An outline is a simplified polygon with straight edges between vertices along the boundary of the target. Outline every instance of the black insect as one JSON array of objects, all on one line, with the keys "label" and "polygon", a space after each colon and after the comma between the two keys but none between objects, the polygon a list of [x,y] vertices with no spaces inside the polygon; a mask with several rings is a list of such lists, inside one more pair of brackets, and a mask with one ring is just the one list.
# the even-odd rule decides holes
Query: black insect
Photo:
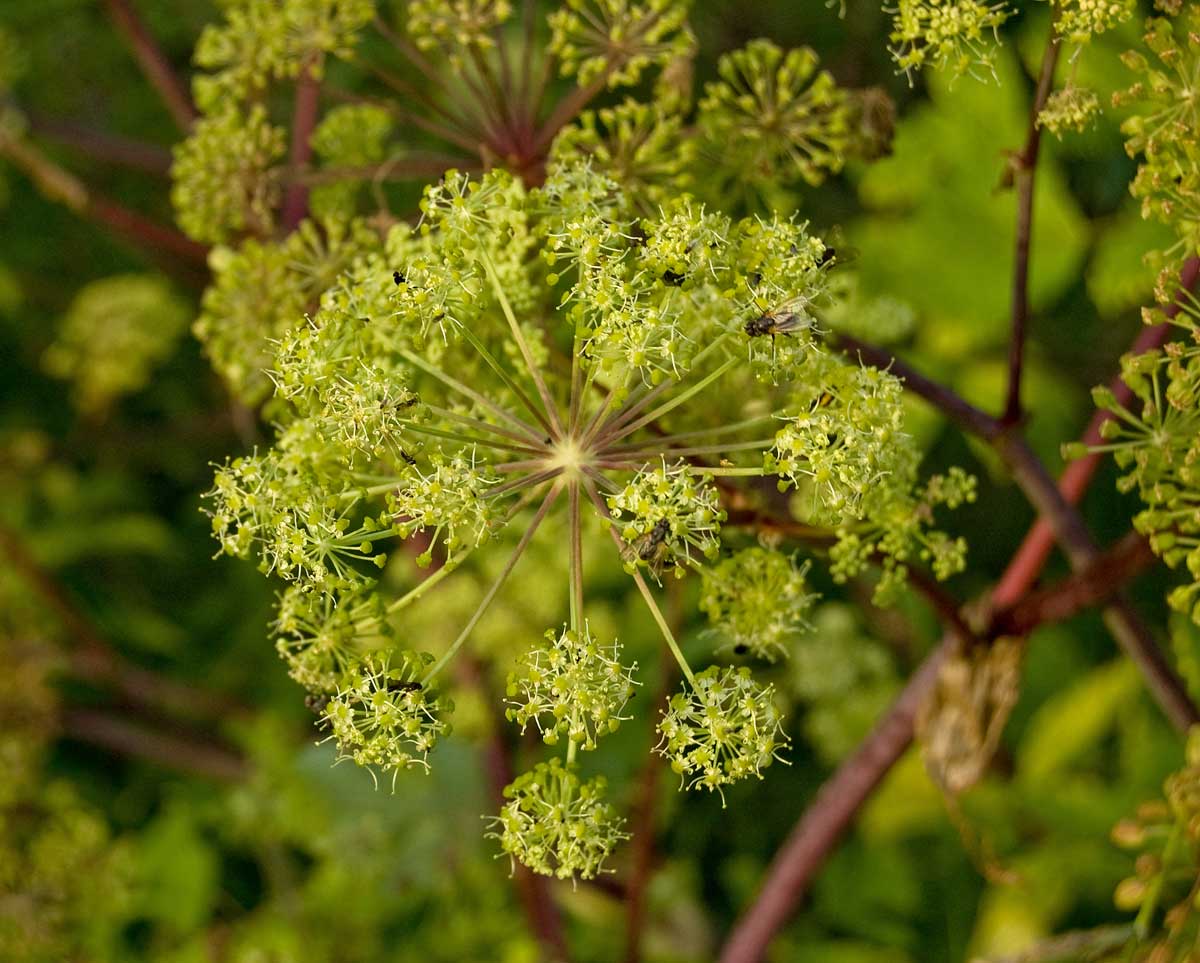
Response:
[{"label": "black insect", "polygon": [[662,554],[665,550],[666,539],[670,532],[670,524],[664,519],[660,519],[646,535],[642,537],[638,552],[639,558],[644,561],[651,561]]},{"label": "black insect", "polygon": [[405,463],[411,466],[415,466],[417,463],[417,459],[406,451],[401,448],[400,454]]},{"label": "black insect", "polygon": [[835,258],[837,253],[835,248],[831,246],[826,246],[818,260],[818,266],[824,266],[830,262]]},{"label": "black insect", "polygon": [[749,650],[749,646],[744,643],[739,643],[734,646],[733,651],[737,656],[745,655]]},{"label": "black insect", "polygon": [[769,336],[773,338],[778,335],[788,336],[795,332],[812,328],[812,318],[804,310],[808,300],[802,297],[786,302],[774,309],[767,311],[745,323],[744,332],[751,338]]},{"label": "black insect", "polygon": [[405,274],[398,270],[393,272],[393,279],[395,284],[398,285],[405,283],[407,279],[406,278]]},{"label": "black insect", "polygon": [[686,279],[686,275],[677,273],[668,269],[662,274],[662,280],[666,285],[678,287],[682,285]]},{"label": "black insect", "polygon": [[388,680],[386,687],[387,691],[396,693],[405,692],[419,691],[423,689],[421,682],[413,681]]}]

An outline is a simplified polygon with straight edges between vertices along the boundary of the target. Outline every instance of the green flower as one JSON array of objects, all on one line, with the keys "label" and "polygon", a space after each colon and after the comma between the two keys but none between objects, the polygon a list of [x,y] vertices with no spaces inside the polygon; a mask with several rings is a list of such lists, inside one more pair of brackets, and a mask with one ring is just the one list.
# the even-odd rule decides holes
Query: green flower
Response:
[{"label": "green flower", "polygon": [[752,775],[762,779],[762,769],[771,765],[788,744],[774,699],[774,687],[761,685],[753,680],[749,669],[712,666],[696,676],[688,690],[674,696],[658,725],[661,740],[656,750],[671,761],[672,770],[679,774],[688,788],[702,788],[723,793],[723,787]]},{"label": "green flower", "polygon": [[774,550],[752,547],[743,550],[705,571],[699,609],[707,615],[714,632],[739,654],[747,653],[770,662],[787,653],[791,639],[811,629],[807,617],[818,596],[808,591],[806,576],[810,563],[797,566],[794,559]]},{"label": "green flower", "polygon": [[522,733],[531,721],[539,730],[545,743],[554,746],[564,734],[582,749],[594,750],[599,736],[615,731],[628,716],[622,715],[637,683],[633,679],[636,663],[627,668],[620,661],[620,646],[615,642],[607,646],[595,642],[586,621],[580,633],[566,628],[560,633],[546,632],[547,646],[536,646],[525,656],[519,669],[509,675],[507,687],[508,718],[521,726]]},{"label": "green flower", "polygon": [[431,685],[424,677],[426,668],[434,660],[429,655],[400,652],[390,658],[368,657],[362,661],[356,678],[332,695],[322,709],[322,721],[336,742],[340,759],[351,759],[357,764],[392,775],[393,787],[399,771],[418,766],[428,769],[427,756],[440,737],[448,733],[450,727],[441,717],[452,710],[452,705],[436,696]]},{"label": "green flower", "polygon": [[563,879],[574,877],[589,879],[604,871],[604,864],[617,843],[630,837],[621,830],[623,822],[603,799],[607,781],[601,776],[582,782],[573,768],[553,759],[520,776],[503,791],[507,802],[494,822],[495,830],[491,835],[499,840],[503,851],[534,872]]},{"label": "green flower", "polygon": [[1005,3],[985,0],[898,0],[891,10],[893,21],[890,37],[892,54],[900,69],[911,77],[913,72],[929,65],[957,76],[965,73],[992,72],[999,28],[1011,14]]}]

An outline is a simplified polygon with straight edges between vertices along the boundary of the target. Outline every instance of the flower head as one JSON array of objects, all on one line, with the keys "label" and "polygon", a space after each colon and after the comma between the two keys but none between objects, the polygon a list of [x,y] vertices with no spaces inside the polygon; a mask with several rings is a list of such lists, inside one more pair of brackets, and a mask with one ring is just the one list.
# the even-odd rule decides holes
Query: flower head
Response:
[{"label": "flower head", "polygon": [[788,744],[775,703],[773,686],[763,686],[754,681],[748,668],[712,666],[697,675],[690,689],[673,696],[657,728],[662,738],[656,750],[671,761],[672,769],[682,777],[688,788],[700,787],[721,792],[724,786],[752,775],[761,778],[763,769],[779,758],[779,754]]},{"label": "flower head", "polygon": [[595,749],[597,737],[615,731],[627,717],[623,713],[637,683],[632,679],[637,664],[627,667],[620,662],[620,646],[615,642],[606,647],[595,641],[586,622],[580,632],[565,628],[559,634],[552,630],[546,633],[548,645],[535,647],[526,655],[517,671],[510,673],[507,686],[508,718],[521,726],[522,730],[532,721],[547,744],[555,745],[564,734],[582,749]]},{"label": "flower head", "polygon": [[573,767],[564,765],[556,758],[520,776],[503,791],[507,802],[494,822],[495,830],[491,835],[499,839],[503,851],[534,872],[563,879],[574,877],[591,879],[604,870],[604,863],[617,843],[629,837],[621,828],[623,823],[609,804],[603,801],[606,783],[602,776],[581,782]]},{"label": "flower head", "polygon": [[361,663],[356,677],[337,690],[322,708],[322,721],[337,744],[340,759],[350,759],[359,765],[393,775],[393,782],[400,771],[416,766],[428,769],[426,758],[438,739],[450,730],[442,715],[452,709],[452,705],[436,696],[423,676],[433,657],[400,651],[391,657],[367,657]]},{"label": "flower head", "polygon": [[708,616],[713,630],[738,654],[747,653],[771,662],[786,654],[791,639],[810,628],[807,617],[818,596],[810,592],[805,577],[810,564],[797,566],[794,559],[774,550],[752,547],[740,551],[704,572],[700,608]]}]

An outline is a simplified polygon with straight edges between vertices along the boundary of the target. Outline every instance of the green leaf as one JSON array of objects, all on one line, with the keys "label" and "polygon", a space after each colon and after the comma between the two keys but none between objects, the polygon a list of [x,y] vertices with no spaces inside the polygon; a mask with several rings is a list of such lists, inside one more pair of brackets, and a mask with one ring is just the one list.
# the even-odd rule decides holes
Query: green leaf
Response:
[{"label": "green leaf", "polygon": [[1111,732],[1117,721],[1117,710],[1139,692],[1139,678],[1136,668],[1127,660],[1119,659],[1094,670],[1044,704],[1031,721],[1017,755],[1018,779],[1028,783],[1034,783],[1051,778],[1096,748],[1104,737]]}]

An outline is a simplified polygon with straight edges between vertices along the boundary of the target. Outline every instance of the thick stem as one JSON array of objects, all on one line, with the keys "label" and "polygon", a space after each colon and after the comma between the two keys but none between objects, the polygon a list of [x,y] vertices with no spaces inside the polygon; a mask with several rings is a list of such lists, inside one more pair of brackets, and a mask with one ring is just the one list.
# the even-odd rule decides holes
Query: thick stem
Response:
[{"label": "thick stem", "polygon": [[164,178],[168,176],[172,162],[171,152],[166,148],[79,124],[50,117],[26,113],[30,130],[38,137],[78,152],[94,160],[140,171]]},{"label": "thick stem", "polygon": [[283,231],[288,234],[297,227],[307,214],[309,189],[306,183],[299,179],[298,174],[308,166],[313,155],[312,137],[318,118],[320,95],[320,61],[314,57],[303,65],[295,86],[291,143],[289,163],[292,179],[287,189],[282,209],[281,220]]},{"label": "thick stem", "polygon": [[174,71],[165,55],[136,12],[129,0],[103,0],[109,17],[128,42],[141,69],[157,92],[181,131],[187,132],[196,118],[196,112],[184,83]]},{"label": "thick stem", "polygon": [[1131,532],[1085,569],[1046,587],[1028,594],[1013,605],[994,614],[989,634],[994,637],[1027,635],[1041,625],[1066,620],[1083,611],[1108,601],[1156,560],[1146,538],[1135,532]]},{"label": "thick stem", "polygon": [[[1099,552],[1078,512],[1067,502],[1053,480],[1022,437],[1005,434],[996,439],[996,447],[1030,500],[1043,518],[1047,518],[1074,571],[1085,570],[1096,562]],[[1152,693],[1171,722],[1182,732],[1200,720],[1200,713],[1147,627],[1127,600],[1120,597],[1103,611],[1104,622],[1121,648],[1137,665]]]},{"label": "thick stem", "polygon": [[[852,757],[842,764],[814,799],[773,861],[759,895],[733,929],[720,957],[724,963],[751,963],[761,959],[778,928],[782,927],[806,893],[818,870],[866,799],[911,743],[916,712],[935,685],[941,661],[959,643],[948,633],[941,645],[914,674],[896,702]],[[872,365],[892,369],[912,388],[965,428],[991,440],[1000,433],[996,421],[942,387],[898,364],[886,353],[843,337],[840,342]],[[1052,517],[1040,517],[990,596],[992,606],[999,611],[1014,606],[1035,582],[1048,557],[1050,544],[1057,533]],[[1080,498],[1095,468],[1095,459],[1087,469],[1067,470],[1059,484],[1061,504],[1054,509],[1061,523],[1061,508]],[[1120,610],[1108,627],[1127,642],[1144,642],[1145,638],[1127,630],[1131,627],[1128,609]],[[1169,697],[1168,715],[1192,716],[1195,708]],[[1186,289],[1195,284],[1200,265],[1191,258],[1181,280]],[[1097,417],[1088,431],[1097,438],[1102,417]],[[1152,643],[1148,651],[1158,653]]]},{"label": "thick stem", "polygon": [[943,659],[958,645],[954,636],[948,636],[909,680],[899,697],[852,756],[844,762],[819,791],[770,864],[763,886],[751,907],[736,924],[720,954],[720,963],[750,963],[761,960],[776,932],[784,925],[808,890],[812,880],[867,798],[911,743],[917,712],[935,685]]},{"label": "thick stem", "polygon": [[[1011,600],[1021,596],[1043,567],[1054,545],[1054,532],[1047,519],[1039,518],[1024,539],[1005,575],[998,584],[996,594]],[[1066,468],[1058,484],[1064,498],[1069,504],[1078,504],[1102,461],[1102,455],[1097,452],[1071,462]],[[1174,317],[1180,309],[1181,300],[1196,287],[1200,272],[1200,258],[1192,257],[1184,264],[1180,279],[1180,290],[1173,304],[1165,310],[1168,317]],[[1162,324],[1143,328],[1131,348],[1132,353],[1141,353],[1160,346],[1167,340],[1170,333],[1170,324]],[[1088,446],[1101,442],[1100,431],[1104,423],[1114,416],[1110,412],[1097,410],[1092,417],[1081,439]],[[1121,378],[1117,377],[1109,384],[1120,405],[1129,405],[1134,395]]]},{"label": "thick stem", "polygon": [[28,142],[18,139],[0,140],[0,156],[7,157],[31,179],[42,194],[50,200],[63,204],[78,215],[93,221],[132,241],[167,268],[179,273],[180,267],[176,259],[198,265],[207,264],[208,248],[173,229],[157,223],[93,191],[74,175],[56,163]]}]

